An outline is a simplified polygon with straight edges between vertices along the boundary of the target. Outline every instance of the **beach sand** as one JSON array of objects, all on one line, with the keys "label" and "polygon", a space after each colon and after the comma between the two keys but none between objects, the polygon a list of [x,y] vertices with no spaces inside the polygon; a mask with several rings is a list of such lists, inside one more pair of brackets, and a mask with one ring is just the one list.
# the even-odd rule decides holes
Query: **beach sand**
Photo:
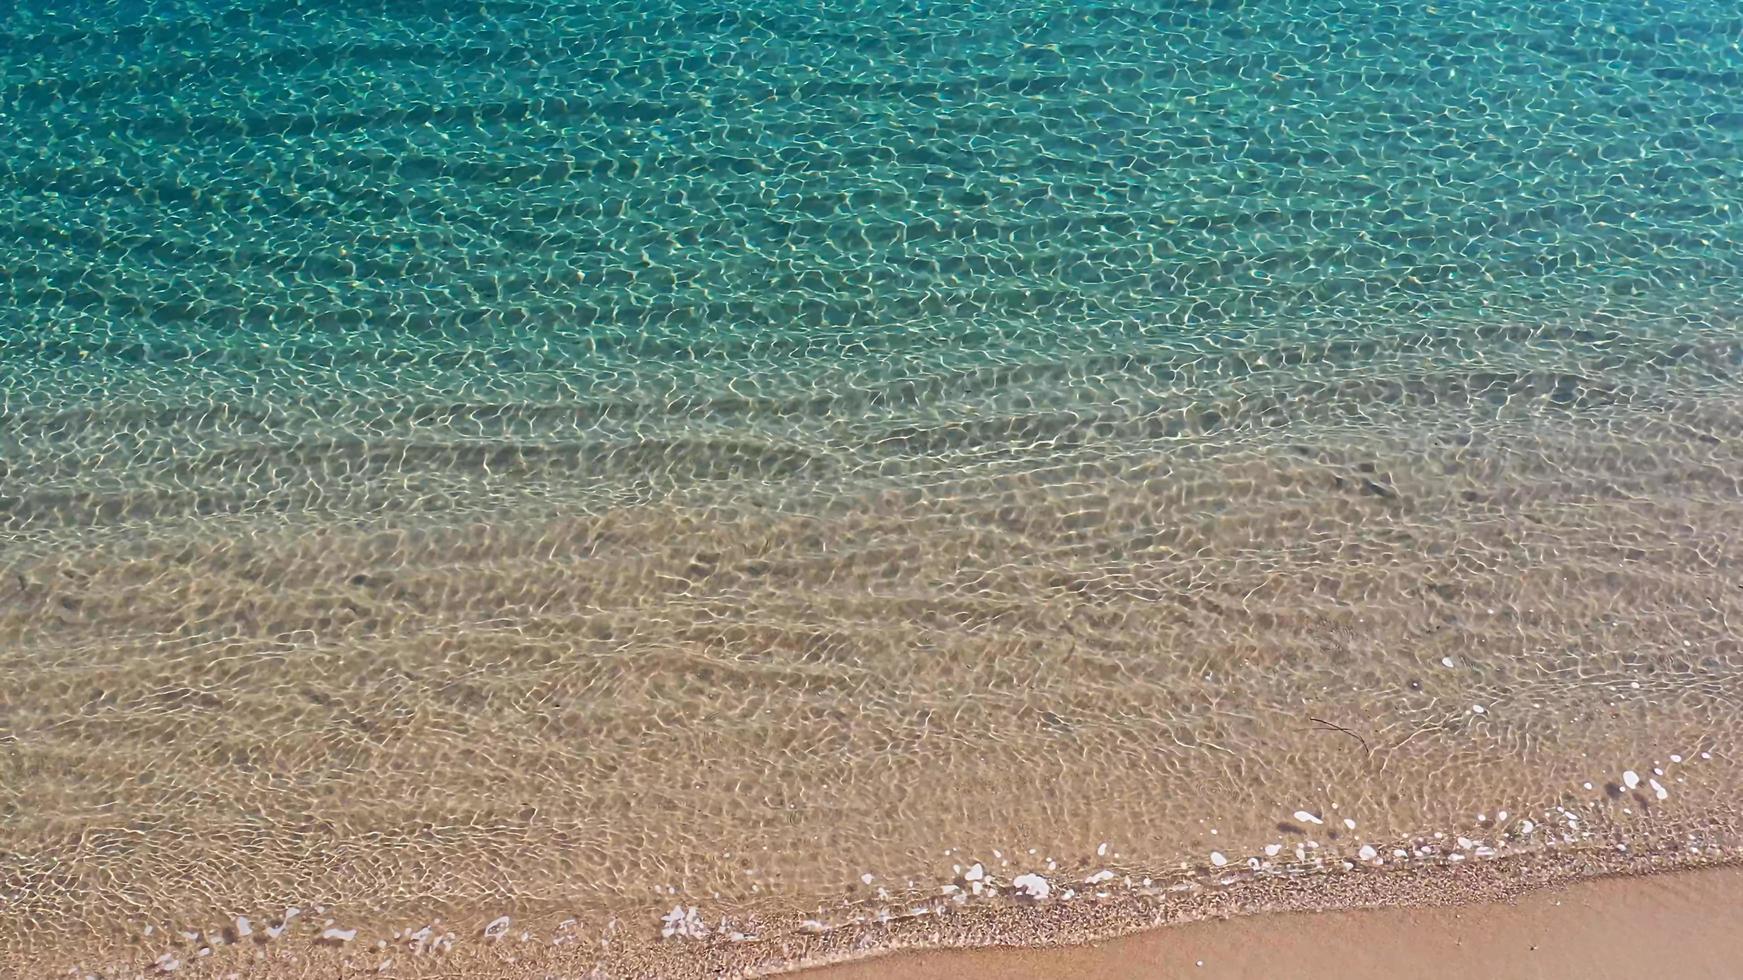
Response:
[{"label": "beach sand", "polygon": [[1402,977],[1581,978],[1658,976],[1734,978],[1743,966],[1743,868],[1732,867],[1691,872],[1597,879],[1532,891],[1514,901],[1439,908],[1397,908],[1252,916],[1151,930],[1102,943],[1055,948],[957,950],[895,955],[804,972],[805,980],[968,980],[972,978],[1081,978],[1087,980],[1146,977],[1235,978],[1281,977],[1356,980]]}]

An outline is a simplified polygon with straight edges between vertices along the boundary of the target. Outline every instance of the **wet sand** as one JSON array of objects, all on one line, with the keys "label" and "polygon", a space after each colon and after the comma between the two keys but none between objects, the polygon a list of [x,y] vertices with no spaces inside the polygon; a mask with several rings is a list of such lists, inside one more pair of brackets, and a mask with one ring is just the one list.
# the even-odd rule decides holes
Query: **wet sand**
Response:
[{"label": "wet sand", "polygon": [[1743,953],[1743,868],[1732,867],[1691,872],[1597,879],[1532,891],[1514,901],[1439,908],[1396,908],[1254,916],[1156,929],[1102,943],[1056,948],[957,950],[895,955],[804,972],[805,980],[969,980],[973,978],[1080,978],[1086,980],[1145,977],[1236,978],[1275,977],[1363,980],[1409,976],[1448,976],[1593,980],[1657,975],[1691,978],[1736,978]]}]

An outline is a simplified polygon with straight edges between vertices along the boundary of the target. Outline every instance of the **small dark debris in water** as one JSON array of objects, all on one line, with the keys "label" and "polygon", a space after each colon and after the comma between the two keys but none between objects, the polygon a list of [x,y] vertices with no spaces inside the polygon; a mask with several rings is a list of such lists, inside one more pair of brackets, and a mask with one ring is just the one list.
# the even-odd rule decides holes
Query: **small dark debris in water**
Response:
[{"label": "small dark debris in water", "polygon": [[1279,832],[1286,834],[1291,834],[1301,836],[1306,836],[1306,830],[1300,826],[1286,821],[1282,821],[1277,823],[1276,827]]},{"label": "small dark debris in water", "polygon": [[1365,750],[1367,746],[1364,737],[1346,727],[1315,717],[1310,717],[1310,721],[1319,727],[1315,730],[1341,733],[1354,738]]},{"label": "small dark debris in water", "polygon": [[1398,495],[1396,491],[1373,480],[1364,480],[1362,486],[1362,492],[1368,495],[1380,497],[1382,499],[1396,499]]},{"label": "small dark debris in water", "polygon": [[1613,782],[1605,784],[1604,789],[1606,794],[1612,799],[1618,799],[1622,796],[1624,791],[1621,786]]}]

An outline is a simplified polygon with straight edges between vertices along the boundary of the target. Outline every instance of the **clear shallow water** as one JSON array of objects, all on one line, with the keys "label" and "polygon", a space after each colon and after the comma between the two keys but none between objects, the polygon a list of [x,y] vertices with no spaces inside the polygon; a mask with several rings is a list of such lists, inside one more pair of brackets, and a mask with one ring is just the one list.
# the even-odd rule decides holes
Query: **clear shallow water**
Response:
[{"label": "clear shallow water", "polygon": [[[1739,332],[1743,23],[1733,4],[1294,4],[482,4],[69,5],[6,17],[0,35],[0,523],[10,575],[0,583],[0,823],[9,943],[25,945],[321,903],[359,923],[514,913],[654,924],[678,900],[720,914],[814,910],[852,888],[932,895],[968,861],[1175,872],[1219,856],[1289,861],[1304,811],[1345,827],[1327,852],[1477,826],[1501,837],[1566,805],[1637,846],[1727,821],[1737,801],[1743,332]],[[1660,768],[1668,797],[1619,781]]]}]

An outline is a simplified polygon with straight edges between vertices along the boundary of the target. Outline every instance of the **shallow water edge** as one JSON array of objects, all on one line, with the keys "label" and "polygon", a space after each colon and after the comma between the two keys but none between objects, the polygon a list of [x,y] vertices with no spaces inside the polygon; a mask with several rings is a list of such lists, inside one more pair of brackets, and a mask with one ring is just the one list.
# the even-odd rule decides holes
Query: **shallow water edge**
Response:
[{"label": "shallow water edge", "polygon": [[1108,871],[1078,878],[1055,873],[1057,892],[1035,901],[1001,875],[968,876],[990,884],[966,893],[947,883],[936,900],[918,902],[904,914],[855,915],[845,902],[826,923],[814,911],[719,919],[692,915],[693,934],[651,913],[642,921],[612,921],[603,929],[581,929],[574,920],[438,919],[419,929],[379,930],[346,928],[338,910],[315,908],[259,922],[242,917],[222,927],[137,931],[131,938],[132,954],[115,947],[80,955],[69,949],[0,953],[0,964],[17,977],[79,976],[101,980],[190,976],[261,980],[310,977],[601,978],[767,977],[909,951],[998,947],[1056,947],[1101,941],[1156,928],[1241,916],[1396,907],[1439,907],[1508,901],[1535,889],[1609,876],[1633,876],[1743,866],[1743,835],[1729,822],[1628,843],[1605,841],[1616,832],[1582,833],[1579,843],[1503,843],[1497,848],[1458,838],[1439,847],[1431,834],[1415,842],[1425,856],[1393,861],[1317,861],[1308,866],[1256,867],[1181,874],[1166,882]]},{"label": "shallow water edge", "polygon": [[1590,878],[1544,887],[1501,901],[1444,906],[1413,906],[1235,917],[1149,930],[1104,941],[1054,948],[990,948],[912,952],[819,968],[806,974],[806,980],[1054,980],[1127,980],[1132,977],[1190,977],[1196,980],[1245,980],[1286,975],[1294,980],[1394,980],[1402,976],[1532,977],[1536,980],[1624,980],[1643,975],[1672,975],[1684,980],[1731,980],[1743,955],[1743,937],[1735,929],[1743,899],[1743,869],[1732,866],[1691,871]]}]

